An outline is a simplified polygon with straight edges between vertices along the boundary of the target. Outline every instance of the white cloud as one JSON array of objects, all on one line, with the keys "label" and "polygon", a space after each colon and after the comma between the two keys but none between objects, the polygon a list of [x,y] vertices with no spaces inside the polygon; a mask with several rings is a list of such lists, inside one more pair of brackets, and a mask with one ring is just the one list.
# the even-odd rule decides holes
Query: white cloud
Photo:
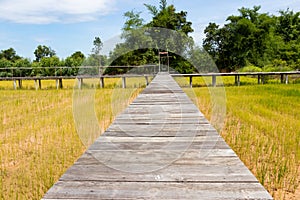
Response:
[{"label": "white cloud", "polygon": [[0,19],[3,20],[19,23],[42,24],[54,23],[56,22],[65,23],[85,21],[90,21],[95,19],[99,16],[108,14],[114,10],[114,6],[115,0],[0,0]]},{"label": "white cloud", "polygon": [[35,37],[34,40],[35,41],[38,43],[46,43],[50,41],[51,41],[51,39],[46,37]]}]

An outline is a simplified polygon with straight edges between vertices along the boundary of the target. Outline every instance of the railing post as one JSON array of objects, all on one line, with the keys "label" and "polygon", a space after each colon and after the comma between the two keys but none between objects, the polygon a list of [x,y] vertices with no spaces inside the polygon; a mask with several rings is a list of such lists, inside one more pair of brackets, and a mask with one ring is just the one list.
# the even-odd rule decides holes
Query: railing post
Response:
[{"label": "railing post", "polygon": [[262,84],[265,84],[265,75],[262,75]]},{"label": "railing post", "polygon": [[284,83],[284,74],[282,74],[280,75],[281,79],[281,83]]},{"label": "railing post", "polygon": [[289,82],[289,78],[287,73],[286,76],[285,83],[288,84]]},{"label": "railing post", "polygon": [[59,82],[57,78],[56,80],[56,88],[58,91],[59,87]]},{"label": "railing post", "polygon": [[189,77],[189,84],[191,89],[193,87],[193,83],[192,78],[194,77],[190,76]]},{"label": "railing post", "polygon": [[19,88],[22,89],[22,80],[20,79],[18,80],[19,86]]},{"label": "railing post", "polygon": [[63,89],[63,83],[62,78],[59,78],[59,88],[62,89]]},{"label": "railing post", "polygon": [[126,77],[123,76],[122,79],[122,88],[126,88]]},{"label": "railing post", "polygon": [[258,84],[261,84],[261,75],[258,75]]},{"label": "railing post", "polygon": [[80,78],[76,79],[78,80],[78,89],[81,89],[82,85],[82,79]]},{"label": "railing post", "polygon": [[34,81],[35,90],[38,90],[38,84],[36,78]]},{"label": "railing post", "polygon": [[104,77],[100,77],[100,88],[104,88]]},{"label": "railing post", "polygon": [[235,84],[236,86],[240,86],[240,76],[239,75],[235,75]]},{"label": "railing post", "polygon": [[148,76],[145,76],[146,86],[150,85],[149,84],[149,81]]},{"label": "railing post", "polygon": [[216,87],[216,76],[214,75],[212,75],[212,86],[215,87]]},{"label": "railing post", "polygon": [[36,90],[41,89],[41,79],[34,79],[35,88]]},{"label": "railing post", "polygon": [[14,78],[13,83],[13,87],[15,91],[17,88],[16,80]]}]

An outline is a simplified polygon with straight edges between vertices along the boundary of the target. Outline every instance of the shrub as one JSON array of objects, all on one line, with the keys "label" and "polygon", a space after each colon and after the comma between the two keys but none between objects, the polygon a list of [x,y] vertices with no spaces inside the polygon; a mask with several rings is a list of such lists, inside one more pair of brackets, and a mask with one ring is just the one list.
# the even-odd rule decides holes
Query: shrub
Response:
[{"label": "shrub", "polygon": [[244,67],[238,70],[238,72],[262,72],[262,69],[253,65],[249,65],[249,66]]}]

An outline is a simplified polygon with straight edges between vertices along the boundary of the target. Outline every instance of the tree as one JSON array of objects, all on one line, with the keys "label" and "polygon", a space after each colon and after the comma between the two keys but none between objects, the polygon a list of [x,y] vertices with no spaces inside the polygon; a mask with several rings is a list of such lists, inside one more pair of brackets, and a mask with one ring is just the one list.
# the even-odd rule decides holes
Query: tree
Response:
[{"label": "tree", "polygon": [[85,58],[85,55],[80,51],[76,51],[78,52],[75,52],[70,56],[65,59],[65,65],[68,67],[76,67],[81,66]]},{"label": "tree", "polygon": [[285,11],[282,10],[278,12],[282,15],[279,16],[277,21],[276,32],[282,36],[285,42],[289,42],[293,40],[297,40],[299,38],[300,30],[300,12],[295,13],[293,12],[288,9]]},{"label": "tree", "polygon": [[42,74],[43,76],[47,76],[64,75],[59,73],[62,71],[59,69],[55,69],[52,67],[59,67],[61,62],[60,63],[60,59],[56,56],[51,56],[53,57],[42,57],[39,63],[41,68],[42,67],[43,67]]},{"label": "tree", "polygon": [[[267,65],[272,64],[274,60],[286,60],[288,63],[297,62],[297,56],[299,56],[299,50],[297,41],[298,37],[297,30],[298,24],[291,25],[295,21],[293,12],[281,12],[282,16],[278,17],[264,13],[259,13],[260,6],[254,6],[252,9],[244,8],[239,9],[240,15],[236,16],[230,16],[227,18],[227,22],[222,28],[214,23],[210,23],[206,28],[204,32],[206,36],[203,43],[203,46],[208,53],[213,57],[219,69],[229,71],[236,70],[248,65],[253,65],[262,68]],[[289,34],[293,33],[292,36]]]},{"label": "tree", "polygon": [[[103,44],[100,38],[101,37],[95,37],[95,38],[93,42],[94,48],[93,46],[92,52],[93,53],[89,56],[92,57],[95,59],[96,63],[95,65],[99,67],[98,72],[99,75],[103,74],[102,68],[100,67],[101,65],[101,56],[100,51],[102,50]],[[86,69],[84,73],[87,73],[93,75],[91,74],[95,74],[94,70],[92,70],[89,72],[87,72]]]},{"label": "tree", "polygon": [[44,45],[38,45],[38,46],[34,52],[35,57],[36,57],[35,61],[38,62],[40,62],[41,59],[45,57],[52,57],[56,55],[55,51],[51,49],[52,48]]},{"label": "tree", "polygon": [[[300,31],[300,12],[298,12],[294,13],[294,12],[288,9],[285,11],[279,11],[280,15],[277,19],[276,30],[276,34],[280,37],[277,37],[277,39],[276,44],[280,44],[277,49],[278,49],[277,54],[277,59],[286,62],[290,68],[295,69],[299,69],[300,59],[299,60],[300,54],[300,35],[299,37]],[[275,64],[276,66],[276,62],[272,62]]]},{"label": "tree", "polygon": [[[16,60],[13,65],[16,69],[15,68],[13,76],[17,77],[18,75],[19,77],[30,76],[31,74],[32,69],[31,71],[31,69],[27,69],[25,68],[29,68],[33,65],[31,65],[31,61],[29,59],[23,58],[19,58],[21,59]],[[19,68],[23,68],[22,69],[18,69]]]},{"label": "tree", "polygon": [[71,55],[72,58],[77,59],[83,60],[85,57],[85,56],[81,51],[77,51]]},{"label": "tree", "polygon": [[[197,72],[203,73],[216,72],[214,62],[211,56],[205,51],[203,47],[197,46],[195,46],[190,50],[189,55],[189,60],[193,62],[192,64],[196,66],[198,71]],[[189,70],[192,71],[188,73],[191,73],[195,72],[193,68],[190,67]]]},{"label": "tree", "polygon": [[[161,0],[160,3],[160,10],[154,6],[149,5],[145,4],[148,9],[153,16],[153,17],[152,21],[148,24],[148,26],[153,27],[159,27],[177,31],[185,33],[187,35],[193,32],[193,30],[191,26],[193,22],[188,22],[187,19],[187,12],[184,11],[176,12],[176,9],[174,5],[167,6],[167,4],[165,0]],[[154,10],[156,12],[153,12],[153,8]]]},{"label": "tree", "polygon": [[137,29],[142,27],[144,22],[144,18],[143,20],[140,16],[141,12],[135,12],[132,10],[133,11],[129,11],[124,14],[124,17],[128,18],[127,19],[124,25],[123,30],[124,31],[136,30]]},{"label": "tree", "polygon": [[[187,21],[187,12],[182,11],[177,12],[174,5],[168,5],[166,0],[160,0],[158,8],[154,5],[144,4],[152,16],[152,20],[147,23],[140,17],[140,12],[130,11],[124,14],[126,20],[123,28],[122,39],[124,39],[124,43],[118,44],[110,54],[110,58],[112,65],[141,65],[158,63],[158,56],[159,51],[169,51],[171,67],[176,69],[190,67],[190,63],[182,64],[186,62],[180,55],[186,54],[193,43],[193,39],[188,35],[193,32],[192,23]],[[122,69],[108,69],[112,73],[127,72]],[[191,71],[182,69],[179,71]]]},{"label": "tree", "polygon": [[24,68],[22,69],[14,69],[2,70],[0,71],[1,75],[0,76],[9,76],[20,77],[28,75],[30,75],[30,70],[24,69],[26,67],[31,67],[31,63],[29,59],[25,59],[17,55],[16,51],[12,48],[8,48],[10,49],[2,50],[1,49],[0,56],[0,69],[1,67],[6,68]]},{"label": "tree", "polygon": [[17,55],[16,51],[12,48],[8,48],[10,49],[2,50],[1,49],[0,55],[0,59],[4,58],[5,59],[9,61],[13,61],[13,62],[21,58],[21,57]]},{"label": "tree", "polygon": [[85,59],[85,55],[80,51],[75,51],[71,56],[67,57],[64,61],[64,66],[69,68],[65,69],[64,69],[59,72],[61,74],[69,76],[76,76],[78,74],[79,66],[81,66]]},{"label": "tree", "polygon": [[[13,74],[12,70],[6,68],[12,67],[13,65],[12,61],[10,61],[4,58],[3,58],[1,59],[0,60],[0,77],[9,77],[13,76]],[[3,69],[4,68],[6,69]]]},{"label": "tree", "polygon": [[102,50],[103,44],[100,38],[101,37],[95,37],[94,41],[93,42],[94,47],[93,47],[92,51],[93,53],[97,58],[98,62],[98,66],[101,66],[101,58],[100,51]]}]

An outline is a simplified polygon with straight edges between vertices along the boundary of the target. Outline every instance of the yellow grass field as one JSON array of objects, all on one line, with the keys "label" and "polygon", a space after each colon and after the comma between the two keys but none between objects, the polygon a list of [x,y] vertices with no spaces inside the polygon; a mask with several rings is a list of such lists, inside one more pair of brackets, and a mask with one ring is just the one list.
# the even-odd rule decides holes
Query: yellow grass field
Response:
[{"label": "yellow grass field", "polygon": [[[12,82],[0,82],[2,89],[6,88],[7,90],[0,90],[0,156],[0,199],[40,199],[44,194],[86,149],[79,137],[77,133],[72,110],[72,106],[74,81],[70,80],[64,80],[64,89],[60,90],[55,90],[55,81],[43,81],[42,85],[44,89],[35,91],[33,81],[23,81],[23,87],[27,89],[19,90],[12,90]],[[95,110],[101,130],[104,131],[114,119],[114,115],[119,114],[111,107],[113,101],[122,101],[122,107],[118,108],[121,112],[136,96],[141,90],[132,87],[128,89],[111,89],[121,83],[119,79],[106,79],[106,84],[109,89],[95,89]],[[144,80],[128,80],[128,86],[138,83],[142,86]],[[95,82],[90,80],[85,82],[86,86],[91,87]],[[114,93],[122,95],[122,99],[115,95]]]},{"label": "yellow grass field", "polygon": [[[299,185],[300,177],[300,90],[300,84],[280,84],[272,79],[273,84],[261,85],[255,84],[256,79],[244,78],[243,82],[248,84],[239,87],[233,86],[225,87],[226,93],[226,109],[227,107],[225,122],[223,129],[220,133],[226,141],[267,190],[277,199],[298,199],[300,196],[300,189]],[[211,99],[210,93],[215,90],[219,90],[221,88],[215,88],[202,87],[190,89],[188,88],[183,89],[189,94],[194,93],[190,96],[209,120],[211,118],[212,112],[214,106]],[[235,81],[231,78],[224,78],[223,83],[228,86]],[[201,85],[205,83],[202,78],[197,78],[194,83]],[[178,81],[183,83],[184,81]]]}]

